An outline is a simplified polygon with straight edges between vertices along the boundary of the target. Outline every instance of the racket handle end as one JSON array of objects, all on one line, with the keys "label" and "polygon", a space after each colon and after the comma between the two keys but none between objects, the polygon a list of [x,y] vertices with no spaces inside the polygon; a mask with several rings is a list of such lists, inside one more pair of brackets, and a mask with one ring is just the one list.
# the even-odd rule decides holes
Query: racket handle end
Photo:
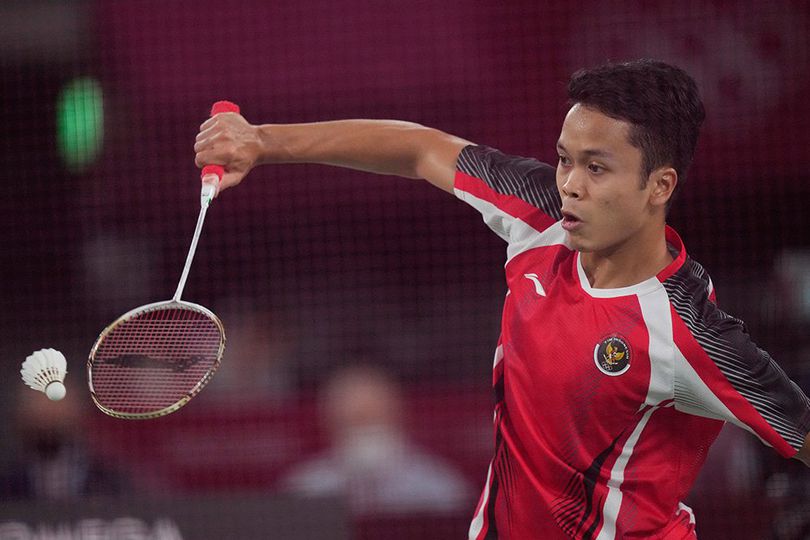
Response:
[{"label": "racket handle end", "polygon": [[225,100],[215,102],[212,106],[210,115],[213,117],[218,114],[223,113],[231,112],[235,113],[240,114],[240,107],[236,104],[232,102]]}]

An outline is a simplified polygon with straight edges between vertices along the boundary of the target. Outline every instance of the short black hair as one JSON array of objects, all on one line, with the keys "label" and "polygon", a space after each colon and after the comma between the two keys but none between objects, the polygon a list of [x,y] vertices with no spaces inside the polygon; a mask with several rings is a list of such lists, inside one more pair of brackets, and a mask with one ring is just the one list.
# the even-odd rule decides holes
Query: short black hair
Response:
[{"label": "short black hair", "polygon": [[705,117],[705,111],[695,80],[682,69],[660,61],[643,59],[622,63],[610,63],[591,69],[580,70],[573,74],[568,85],[569,106],[579,104],[596,110],[610,117],[630,123],[629,143],[641,150],[643,161],[642,185],[645,185],[650,173],[661,166],[672,166],[678,174],[678,188],[685,181],[687,171],[692,161],[701,125]]}]

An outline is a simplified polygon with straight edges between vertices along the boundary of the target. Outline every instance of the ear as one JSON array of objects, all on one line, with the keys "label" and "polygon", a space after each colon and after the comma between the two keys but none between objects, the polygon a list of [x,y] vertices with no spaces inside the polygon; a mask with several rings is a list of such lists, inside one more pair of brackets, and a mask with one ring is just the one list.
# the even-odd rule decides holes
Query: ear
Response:
[{"label": "ear", "polygon": [[650,188],[650,205],[657,206],[665,207],[672,196],[678,181],[678,176],[676,170],[671,167],[662,167],[653,171],[650,175],[648,182]]}]

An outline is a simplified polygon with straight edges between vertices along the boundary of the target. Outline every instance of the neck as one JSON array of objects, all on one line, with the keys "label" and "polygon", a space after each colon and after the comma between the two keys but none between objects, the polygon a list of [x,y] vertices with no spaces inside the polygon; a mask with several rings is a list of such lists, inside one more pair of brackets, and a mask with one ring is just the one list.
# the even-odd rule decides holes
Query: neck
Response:
[{"label": "neck", "polygon": [[663,222],[627,239],[623,242],[604,250],[591,252],[581,252],[580,259],[584,271],[592,288],[618,288],[631,286],[642,282],[656,275],[672,262],[673,258],[668,250],[665,237],[665,226]]}]

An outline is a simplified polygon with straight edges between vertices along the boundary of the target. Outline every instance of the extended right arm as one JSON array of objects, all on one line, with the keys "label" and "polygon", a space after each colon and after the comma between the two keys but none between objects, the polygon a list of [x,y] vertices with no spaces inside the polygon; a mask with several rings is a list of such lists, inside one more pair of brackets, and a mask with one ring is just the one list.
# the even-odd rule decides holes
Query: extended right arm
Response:
[{"label": "extended right arm", "polygon": [[224,165],[226,172],[221,183],[221,190],[238,184],[255,165],[270,163],[316,163],[343,167],[382,174],[424,179],[446,191],[452,192],[457,159],[462,149],[472,143],[440,131],[409,122],[386,120],[346,120],[301,124],[277,124],[251,125],[241,116],[235,113],[222,113],[209,119],[201,126],[195,142],[196,164],[200,167],[210,164]]}]

